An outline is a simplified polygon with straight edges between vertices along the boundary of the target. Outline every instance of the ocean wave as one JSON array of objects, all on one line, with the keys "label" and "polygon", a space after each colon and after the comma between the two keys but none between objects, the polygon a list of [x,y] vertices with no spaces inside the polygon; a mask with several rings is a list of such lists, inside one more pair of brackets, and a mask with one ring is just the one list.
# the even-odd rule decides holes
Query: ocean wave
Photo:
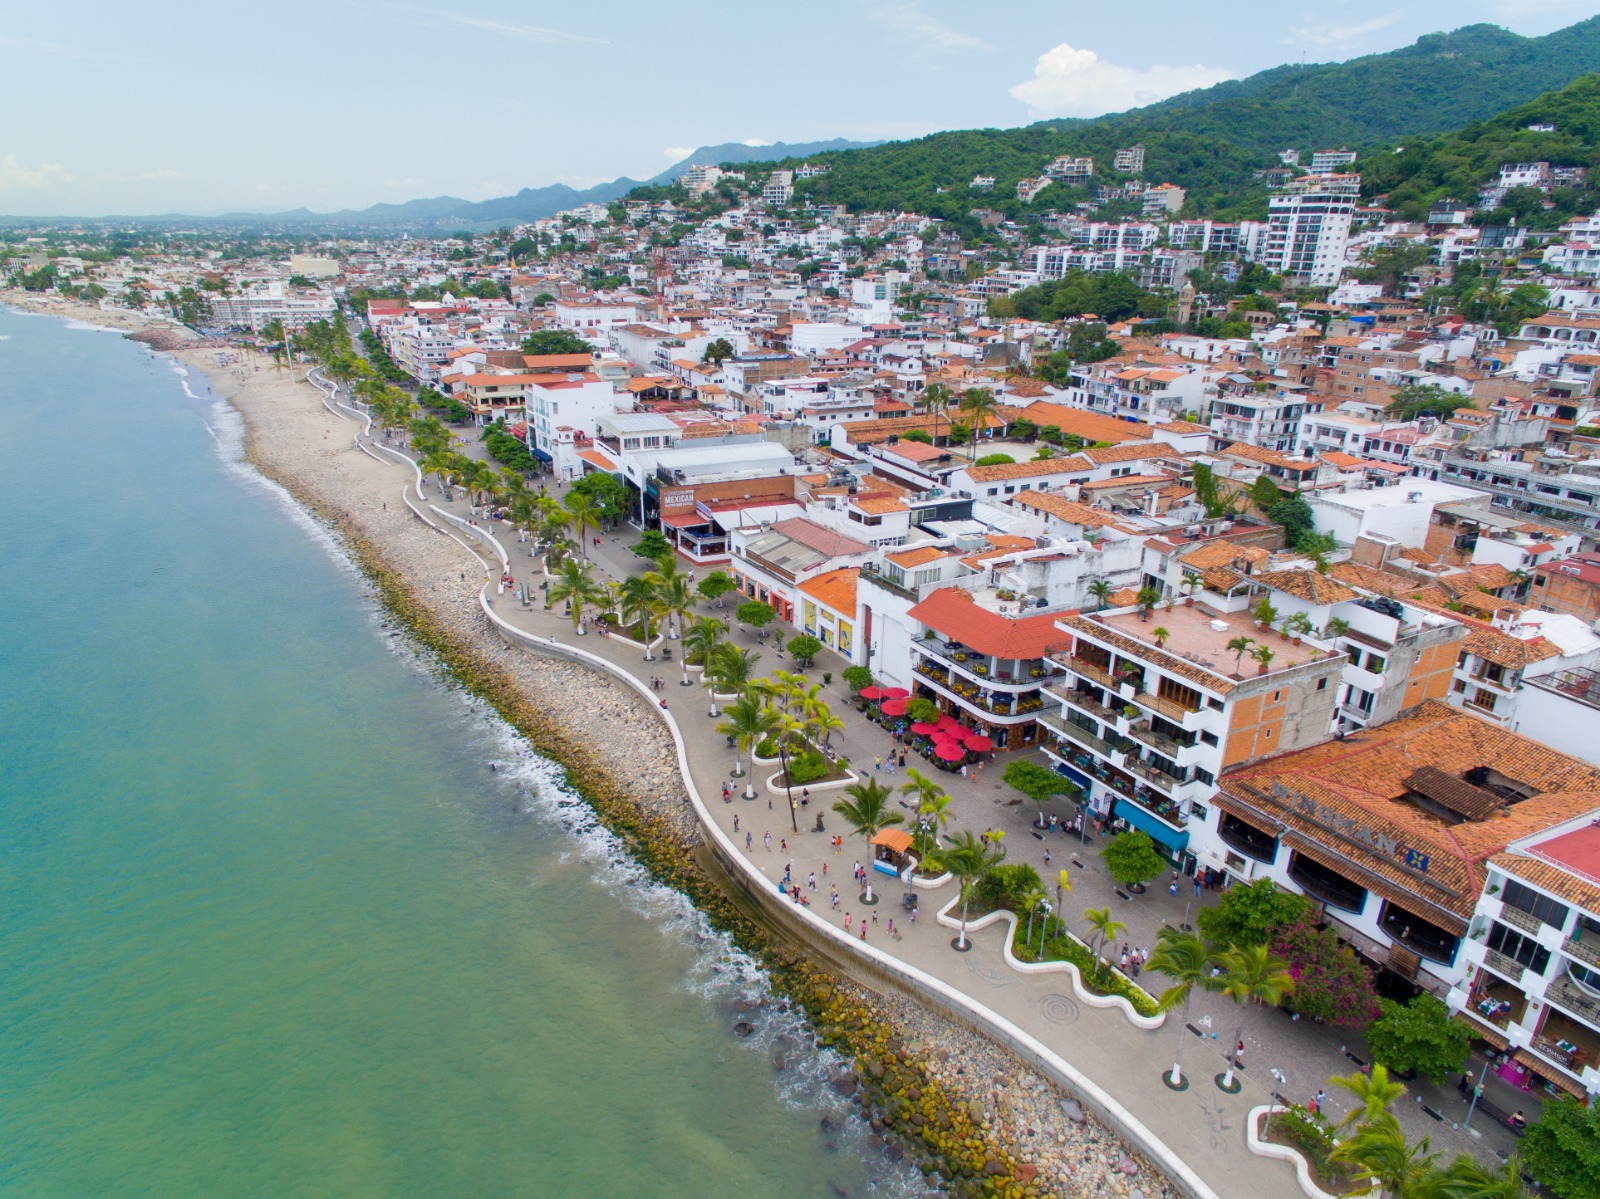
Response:
[{"label": "ocean wave", "polygon": [[73,317],[65,317],[64,322],[64,327],[71,330],[101,332],[121,334],[123,330],[110,326],[96,324]]}]

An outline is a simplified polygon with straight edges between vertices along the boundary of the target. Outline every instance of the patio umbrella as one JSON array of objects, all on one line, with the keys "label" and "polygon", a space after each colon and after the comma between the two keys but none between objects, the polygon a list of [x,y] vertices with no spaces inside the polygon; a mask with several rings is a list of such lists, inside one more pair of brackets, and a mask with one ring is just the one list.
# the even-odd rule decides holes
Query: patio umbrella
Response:
[{"label": "patio umbrella", "polygon": [[938,731],[936,725],[923,722],[916,722],[910,725],[910,731],[914,734],[924,736],[934,734]]},{"label": "patio umbrella", "polygon": [[859,692],[860,697],[867,700],[879,700],[885,698],[885,690],[875,685],[870,685]]},{"label": "patio umbrella", "polygon": [[934,751],[937,757],[945,761],[957,761],[965,757],[966,751],[959,745],[952,741],[942,741],[937,744]]},{"label": "patio umbrella", "polygon": [[906,714],[907,706],[909,701],[905,699],[886,700],[881,706],[881,710],[885,715],[896,716],[902,716]]},{"label": "patio umbrella", "polygon": [[911,696],[909,690],[899,687],[888,687],[882,689],[884,698],[891,699],[907,699]]},{"label": "patio umbrella", "polygon": [[938,725],[940,729],[960,735],[964,734],[966,731],[957,719],[945,713],[939,720]]},{"label": "patio umbrella", "polygon": [[967,749],[976,752],[986,752],[993,749],[993,742],[987,735],[975,734],[965,738],[963,743]]}]

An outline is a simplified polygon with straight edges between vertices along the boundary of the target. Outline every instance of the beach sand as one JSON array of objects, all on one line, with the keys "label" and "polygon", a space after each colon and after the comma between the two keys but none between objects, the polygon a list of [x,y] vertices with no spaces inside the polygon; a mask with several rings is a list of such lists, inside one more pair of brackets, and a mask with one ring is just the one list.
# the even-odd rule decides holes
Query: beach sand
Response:
[{"label": "beach sand", "polygon": [[[476,602],[485,569],[460,543],[423,524],[400,500],[404,474],[353,447],[353,423],[329,412],[299,366],[294,381],[265,355],[210,345],[178,326],[178,358],[207,376],[213,389],[245,418],[247,459],[333,528],[383,590],[389,608],[413,603],[413,632],[419,618],[434,631],[433,644],[460,646],[472,671],[486,670],[510,681],[526,704],[525,719],[515,720],[540,751],[558,759],[589,795],[600,789],[634,807],[641,823],[632,828],[670,837],[676,852],[692,853],[702,838],[677,769],[671,740],[653,709],[633,691],[596,671],[511,648],[493,631]],[[1026,1195],[1112,1195],[1162,1197],[1174,1194],[1168,1181],[1144,1171],[1136,1181],[1119,1172],[1128,1152],[1115,1135],[1090,1120],[1082,1125],[1062,1118],[1063,1093],[1006,1050],[900,994],[883,994],[846,979],[829,982],[881,1026],[959,1103],[982,1111],[1000,1147],[1015,1159],[1037,1163],[1039,1174]],[[132,335],[174,337],[174,325],[126,313],[0,290],[0,303],[118,329]],[[625,755],[600,751],[625,741],[631,750]]]}]

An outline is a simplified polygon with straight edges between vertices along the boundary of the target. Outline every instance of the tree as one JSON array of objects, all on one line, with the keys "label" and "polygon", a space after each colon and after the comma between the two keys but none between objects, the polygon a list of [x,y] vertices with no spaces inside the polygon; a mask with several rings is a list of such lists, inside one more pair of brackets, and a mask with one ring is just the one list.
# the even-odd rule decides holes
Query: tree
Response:
[{"label": "tree", "polygon": [[869,667],[858,665],[852,665],[844,669],[841,676],[844,683],[854,692],[859,692],[872,684],[872,675]]},{"label": "tree", "polygon": [[1521,1158],[1514,1154],[1491,1170],[1468,1154],[1459,1154],[1445,1169],[1433,1169],[1407,1192],[1407,1199],[1529,1199],[1529,1193],[1520,1180],[1524,1167]]},{"label": "tree", "polygon": [[975,461],[979,442],[988,428],[990,420],[994,417],[998,405],[993,391],[985,388],[971,388],[963,393],[960,403],[960,409],[967,417],[967,424],[971,430],[972,436],[971,459]]},{"label": "tree", "polygon": [[1280,490],[1268,475],[1260,474],[1249,488],[1249,494],[1252,501],[1263,512],[1268,511],[1283,498]]},{"label": "tree", "polygon": [[938,859],[947,871],[957,879],[960,885],[961,915],[957,948],[965,951],[969,946],[965,934],[970,899],[986,874],[1005,859],[1005,851],[996,842],[997,834],[990,834],[989,839],[981,839],[969,830],[964,830],[953,837],[949,846],[939,852]]},{"label": "tree", "polygon": [[1115,920],[1108,907],[1099,909],[1085,909],[1083,915],[1093,934],[1094,942],[1091,951],[1095,959],[1097,975],[1105,973],[1105,964],[1101,955],[1102,948],[1109,942],[1114,942],[1118,935],[1126,929],[1126,925]]},{"label": "tree", "polygon": [[1265,511],[1270,521],[1283,527],[1289,545],[1294,546],[1303,534],[1314,532],[1314,516],[1306,500],[1297,494],[1278,501]]},{"label": "tree", "polygon": [[[733,739],[741,756],[749,753],[752,747],[776,730],[780,721],[777,712],[754,696],[742,694],[727,707],[724,721],[716,727],[718,732]],[[744,774],[740,761],[736,759],[734,776]],[[745,798],[751,798],[755,795],[753,787],[747,784]]]},{"label": "tree", "polygon": [[1015,459],[1012,455],[1004,453],[991,453],[978,458],[973,465],[980,467],[1010,464],[1014,463]]},{"label": "tree", "polygon": [[1101,853],[1112,876],[1119,883],[1129,886],[1137,886],[1154,877],[1166,867],[1166,862],[1155,848],[1153,841],[1147,833],[1138,829],[1129,829],[1113,837]]},{"label": "tree", "polygon": [[702,361],[712,363],[719,368],[725,360],[734,356],[736,352],[735,348],[726,338],[717,338],[707,344],[703,354]]},{"label": "tree", "polygon": [[[1276,1005],[1294,988],[1294,979],[1287,973],[1284,962],[1263,945],[1245,948],[1232,946],[1221,958],[1222,973],[1215,982],[1215,989],[1241,1006],[1247,1003]],[[1229,1047],[1228,1067],[1221,1084],[1224,1090],[1232,1090],[1237,1059],[1237,1047],[1243,1032],[1243,1013]]]},{"label": "tree", "polygon": [[722,606],[720,602],[722,596],[738,588],[738,584],[727,572],[720,570],[713,570],[700,580],[696,588],[697,592],[708,602],[716,603],[718,607]]},{"label": "tree", "polygon": [[887,807],[894,791],[874,778],[869,778],[866,782],[853,784],[844,789],[844,798],[832,804],[832,810],[842,815],[854,832],[869,840],[883,828],[898,825],[904,822],[904,815]]},{"label": "tree", "polygon": [[630,496],[627,486],[612,475],[601,472],[587,475],[573,483],[566,497],[569,506],[574,496],[587,496],[596,507],[599,519],[604,522],[613,523],[624,518],[629,514]]},{"label": "tree", "polygon": [[568,492],[565,503],[571,525],[583,547],[584,556],[587,560],[588,540],[588,533],[599,530],[602,517],[600,507],[590,495],[573,491]]},{"label": "tree", "polygon": [[1078,788],[1060,774],[1037,763],[1023,759],[1016,759],[1008,763],[1001,777],[1005,784],[1021,792],[1037,803],[1043,804],[1056,795],[1077,793]]},{"label": "tree", "polygon": [[1170,1078],[1171,1086],[1179,1086],[1181,1079],[1181,1061],[1189,1007],[1195,987],[1207,989],[1212,979],[1211,971],[1216,962],[1216,952],[1202,938],[1165,924],[1158,933],[1158,943],[1147,964],[1147,969],[1167,975],[1174,982],[1159,997],[1160,1010],[1167,1011],[1179,1006],[1183,1007],[1183,1017],[1179,1024],[1178,1048]]},{"label": "tree", "polygon": [[1096,601],[1096,611],[1103,609],[1114,589],[1109,580],[1102,576],[1096,576],[1086,585],[1086,590]]},{"label": "tree", "polygon": [[1416,1194],[1416,1188],[1430,1176],[1438,1154],[1430,1152],[1430,1141],[1426,1138],[1415,1144],[1408,1143],[1393,1114],[1384,1112],[1376,1119],[1365,1124],[1349,1139],[1339,1142],[1329,1154],[1330,1162],[1351,1167],[1354,1182],[1367,1184],[1368,1191],[1379,1188],[1401,1199]]},{"label": "tree", "polygon": [[932,700],[922,697],[915,697],[908,701],[906,716],[914,723],[933,723],[939,720],[941,714],[937,704]]},{"label": "tree", "polygon": [[1544,1102],[1541,1120],[1527,1128],[1522,1147],[1529,1172],[1561,1199],[1600,1199],[1600,1109],[1590,1108],[1569,1097]]},{"label": "tree", "polygon": [[1430,994],[1422,991],[1405,1006],[1385,998],[1377,1000],[1381,1015],[1366,1030],[1367,1043],[1375,1060],[1402,1074],[1419,1074],[1440,1085],[1448,1073],[1460,1070],[1469,1056],[1471,1035],[1465,1025],[1453,1018],[1445,1004]]},{"label": "tree", "polygon": [[652,621],[658,610],[657,593],[648,575],[636,575],[624,579],[617,589],[617,601],[618,613],[626,623],[637,623],[642,626],[644,647],[644,661],[654,661],[654,656],[651,651],[652,631]]},{"label": "tree", "polygon": [[591,575],[591,566],[586,562],[582,563],[569,559],[563,560],[558,576],[547,591],[547,605],[567,600],[574,630],[580,625],[584,608],[601,604],[604,600],[605,591]]},{"label": "tree", "polygon": [[631,548],[634,555],[654,561],[674,552],[671,542],[661,531],[654,529],[647,529],[642,534],[639,541]]},{"label": "tree", "polygon": [[1390,1078],[1387,1068],[1380,1063],[1372,1066],[1370,1072],[1358,1072],[1344,1076],[1336,1076],[1330,1079],[1331,1084],[1351,1094],[1356,1099],[1356,1107],[1340,1121],[1339,1127],[1369,1123],[1382,1117],[1390,1106],[1406,1093],[1406,1087]]},{"label": "tree", "polygon": [[755,677],[755,667],[761,655],[753,650],[741,648],[726,642],[716,648],[705,673],[715,686],[727,694],[744,695],[751,687]]},{"label": "tree", "polygon": [[1260,673],[1266,673],[1277,653],[1265,644],[1256,644],[1250,652],[1260,667]]},{"label": "tree", "polygon": [[1244,948],[1268,944],[1279,929],[1300,921],[1307,915],[1309,905],[1304,897],[1281,889],[1269,879],[1263,878],[1247,885],[1235,884],[1225,891],[1217,905],[1200,909],[1197,918],[1200,933],[1213,943]]},{"label": "tree", "polygon": [[1171,637],[1171,631],[1163,626],[1157,626],[1152,632],[1152,636],[1156,643],[1158,648],[1164,648],[1166,641]]},{"label": "tree", "polygon": [[814,636],[807,634],[801,634],[789,640],[787,649],[798,665],[803,669],[807,669],[823,648],[822,642]]},{"label": "tree", "polygon": [[581,337],[567,330],[555,329],[545,329],[530,334],[521,342],[521,353],[531,356],[592,354],[594,348]]},{"label": "tree", "polygon": [[1461,408],[1471,408],[1475,405],[1470,397],[1433,384],[1412,384],[1397,389],[1385,411],[1404,420],[1414,420],[1423,415],[1430,415],[1443,420]]},{"label": "tree", "polygon": [[692,621],[682,636],[682,650],[685,661],[694,664],[709,666],[719,646],[724,644],[728,629],[727,623],[716,618],[704,617]]},{"label": "tree", "polygon": [[1290,1010],[1331,1025],[1360,1026],[1371,1023],[1378,1015],[1378,1003],[1371,973],[1331,928],[1318,929],[1306,919],[1278,929],[1272,943],[1273,951],[1287,962],[1295,987],[1285,1002]]},{"label": "tree", "polygon": [[737,606],[734,615],[736,623],[761,630],[776,618],[776,612],[770,604],[757,600],[749,600]]},{"label": "tree", "polygon": [[923,775],[915,767],[907,770],[909,781],[901,787],[901,792],[917,795],[916,815],[923,861],[929,859],[928,838],[929,833],[937,834],[937,830],[948,822],[951,798],[937,782]]}]

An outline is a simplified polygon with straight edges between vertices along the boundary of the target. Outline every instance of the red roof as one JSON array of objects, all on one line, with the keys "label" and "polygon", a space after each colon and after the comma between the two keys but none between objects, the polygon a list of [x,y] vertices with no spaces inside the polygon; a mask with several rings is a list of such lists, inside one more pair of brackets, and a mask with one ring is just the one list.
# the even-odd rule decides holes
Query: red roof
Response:
[{"label": "red roof", "polygon": [[1593,825],[1588,825],[1545,841],[1539,842],[1535,848],[1538,855],[1592,878],[1600,875],[1600,829]]},{"label": "red roof", "polygon": [[935,591],[908,612],[910,617],[980,653],[1004,659],[1028,660],[1043,657],[1048,647],[1062,645],[1069,639],[1055,624],[1061,612],[1014,618],[1004,616],[978,605],[966,591],[956,586]]}]

